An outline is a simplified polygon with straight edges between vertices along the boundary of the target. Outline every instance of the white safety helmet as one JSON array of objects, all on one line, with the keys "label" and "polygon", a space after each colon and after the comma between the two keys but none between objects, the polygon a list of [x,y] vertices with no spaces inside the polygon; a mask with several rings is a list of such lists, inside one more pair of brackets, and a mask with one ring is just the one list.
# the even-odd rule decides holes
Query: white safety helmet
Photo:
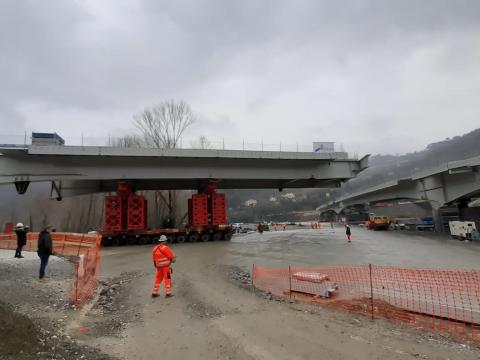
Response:
[{"label": "white safety helmet", "polygon": [[165,235],[161,235],[158,241],[158,242],[163,243],[163,242],[167,242],[167,237]]},{"label": "white safety helmet", "polygon": [[23,223],[19,222],[18,224],[17,222],[16,228],[23,228],[24,227]]}]

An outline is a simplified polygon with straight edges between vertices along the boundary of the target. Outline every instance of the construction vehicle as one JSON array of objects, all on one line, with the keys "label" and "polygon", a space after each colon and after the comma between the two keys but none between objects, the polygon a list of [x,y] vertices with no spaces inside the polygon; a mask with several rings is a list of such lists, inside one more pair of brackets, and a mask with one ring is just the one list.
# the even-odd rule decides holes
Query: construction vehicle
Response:
[{"label": "construction vehicle", "polygon": [[370,230],[387,230],[389,229],[390,221],[389,217],[376,215],[372,213],[369,217],[369,220],[367,220],[367,228]]},{"label": "construction vehicle", "polygon": [[104,203],[104,223],[101,233],[103,246],[129,245],[154,243],[162,235],[166,235],[169,243],[179,242],[177,243],[204,241],[230,240],[233,232],[233,227],[227,224],[226,205],[225,194],[216,192],[217,186],[215,181],[210,181],[207,187],[199,191],[188,200],[188,223],[183,229],[149,229],[147,225],[147,201],[143,195],[137,195],[128,182],[118,182],[117,187],[117,194],[105,196]]}]

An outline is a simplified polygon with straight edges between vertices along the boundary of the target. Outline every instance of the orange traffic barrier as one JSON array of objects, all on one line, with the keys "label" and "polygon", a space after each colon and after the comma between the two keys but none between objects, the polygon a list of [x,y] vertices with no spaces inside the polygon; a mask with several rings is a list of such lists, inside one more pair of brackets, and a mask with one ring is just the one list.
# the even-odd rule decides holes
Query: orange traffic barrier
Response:
[{"label": "orange traffic barrier", "polygon": [[[72,260],[74,268],[74,277],[70,295],[70,302],[78,306],[83,304],[91,298],[98,284],[100,256],[100,250],[101,236],[96,234],[61,233],[55,232],[51,234],[53,246],[53,251],[56,256],[68,257]],[[16,234],[0,234],[0,249],[16,249],[17,245]],[[27,233],[27,243],[24,248],[25,251],[37,251],[38,233]]]},{"label": "orange traffic barrier", "polygon": [[464,340],[469,340],[480,343],[480,270],[449,270],[404,268],[372,265],[358,266],[304,267],[268,268],[254,265],[252,271],[252,282],[255,287],[281,297],[296,299],[364,315],[374,318],[381,318],[415,326],[442,335]]}]

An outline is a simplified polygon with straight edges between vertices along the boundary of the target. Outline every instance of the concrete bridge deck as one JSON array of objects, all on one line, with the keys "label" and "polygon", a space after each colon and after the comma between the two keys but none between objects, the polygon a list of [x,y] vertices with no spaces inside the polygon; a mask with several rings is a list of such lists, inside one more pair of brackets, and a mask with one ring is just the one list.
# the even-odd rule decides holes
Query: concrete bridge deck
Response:
[{"label": "concrete bridge deck", "polygon": [[317,210],[322,211],[333,210],[338,212],[349,206],[358,205],[374,202],[403,199],[422,200],[427,200],[431,202],[433,208],[437,208],[443,205],[465,198],[471,199],[473,197],[480,196],[480,156],[458,161],[452,161],[433,168],[420,172],[414,174],[410,177],[387,182],[370,188],[363,191],[347,195],[325,204],[318,207]]},{"label": "concrete bridge deck", "polygon": [[218,180],[218,188],[304,188],[337,187],[343,182],[354,177],[368,166],[368,156],[361,159],[348,159],[345,153],[332,153],[324,154],[300,152],[219,150],[201,149],[160,149],[47,145],[38,145],[22,146],[0,146],[0,184],[52,181],[63,196],[95,192],[115,191],[117,180],[129,181],[137,190],[162,189],[198,189],[206,185],[210,179]]}]

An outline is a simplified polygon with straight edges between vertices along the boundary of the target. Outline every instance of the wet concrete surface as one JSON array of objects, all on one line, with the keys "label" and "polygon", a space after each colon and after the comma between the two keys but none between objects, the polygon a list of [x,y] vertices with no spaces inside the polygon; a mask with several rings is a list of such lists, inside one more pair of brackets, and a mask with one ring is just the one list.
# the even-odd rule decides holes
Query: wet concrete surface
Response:
[{"label": "wet concrete surface", "polygon": [[369,264],[432,268],[480,268],[480,242],[465,242],[452,239],[445,235],[432,233],[423,233],[404,231],[373,231],[352,226],[352,243],[347,243],[344,227],[337,226],[332,229],[328,225],[318,229],[300,229],[281,231],[235,235],[230,244],[225,247],[226,255],[230,263],[246,268],[251,267],[253,263],[264,266],[304,265],[308,266],[321,265],[358,265]]}]

